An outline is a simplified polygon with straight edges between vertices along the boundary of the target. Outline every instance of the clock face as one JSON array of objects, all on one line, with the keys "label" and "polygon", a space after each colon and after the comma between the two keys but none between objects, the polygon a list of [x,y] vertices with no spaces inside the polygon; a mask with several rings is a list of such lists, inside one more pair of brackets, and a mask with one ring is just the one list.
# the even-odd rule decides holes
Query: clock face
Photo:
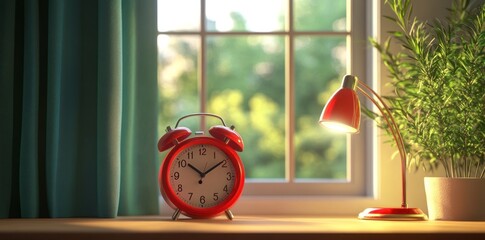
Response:
[{"label": "clock face", "polygon": [[173,159],[169,168],[169,184],[176,198],[188,205],[195,208],[211,208],[216,207],[230,198],[237,180],[239,176],[232,160],[225,152],[215,145],[208,143],[198,143],[188,145],[177,152],[172,158]]}]

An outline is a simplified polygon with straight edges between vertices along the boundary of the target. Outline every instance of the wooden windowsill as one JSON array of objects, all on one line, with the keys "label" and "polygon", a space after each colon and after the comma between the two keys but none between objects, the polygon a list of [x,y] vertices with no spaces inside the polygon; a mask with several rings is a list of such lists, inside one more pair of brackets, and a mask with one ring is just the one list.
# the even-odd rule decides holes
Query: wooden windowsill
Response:
[{"label": "wooden windowsill", "polygon": [[113,219],[87,219],[83,218],[69,219],[0,219],[0,239],[88,239],[92,240],[101,239],[209,239],[213,240],[222,239],[228,240],[247,239],[253,240],[262,239],[276,239],[280,240],[289,239],[393,239],[411,239],[415,240],[424,239],[428,240],[437,239],[485,239],[485,222],[419,221],[379,221],[359,220],[353,217],[314,217],[274,216],[237,216],[232,222],[222,217],[205,220],[181,219],[173,222],[169,217],[153,216],[146,217],[121,217]]}]

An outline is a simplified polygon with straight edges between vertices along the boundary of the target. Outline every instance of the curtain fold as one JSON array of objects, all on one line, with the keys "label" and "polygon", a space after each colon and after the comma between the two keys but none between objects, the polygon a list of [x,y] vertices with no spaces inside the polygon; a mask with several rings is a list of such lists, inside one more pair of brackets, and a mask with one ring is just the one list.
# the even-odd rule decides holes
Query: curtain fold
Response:
[{"label": "curtain fold", "polygon": [[[98,82],[98,96],[97,127],[98,131],[97,146],[97,176],[98,214],[101,216],[111,216],[117,214],[119,202],[120,176],[121,123],[122,104],[121,106],[122,88],[122,54],[122,14],[121,16],[122,5],[121,1],[115,0],[100,1],[98,13],[99,20],[98,41],[98,79],[105,79]],[[109,159],[109,161],[99,161],[102,159]]]},{"label": "curtain fold", "polygon": [[[158,211],[158,201],[147,202],[143,199],[158,199],[159,194],[158,187],[158,151],[156,147],[158,139],[157,126],[158,108],[156,64],[157,60],[156,37],[157,33],[156,22],[156,0],[151,4],[147,4],[142,1],[131,0],[133,1],[123,1],[122,17],[125,25],[122,35],[123,42],[122,49],[124,54],[123,61],[123,100],[122,127],[121,174],[126,177],[121,178],[120,215],[145,215]],[[152,71],[146,71],[145,66],[151,66]],[[140,36],[154,36],[151,38]],[[140,159],[148,159],[141,162]],[[141,171],[136,169],[145,169]]]},{"label": "curtain fold", "polygon": [[0,102],[0,217],[114,217],[118,215],[157,214],[158,208],[156,133],[157,116],[156,65],[156,1],[116,0],[101,1],[91,0],[64,1],[60,0],[43,1],[29,0],[21,1],[7,0],[0,3],[0,32],[6,36],[0,39],[0,77]]},{"label": "curtain fold", "polygon": [[38,19],[39,19],[38,2],[32,1],[24,6],[24,38],[23,42],[24,48],[23,60],[24,64],[23,68],[22,99],[22,109],[20,141],[19,182],[19,186],[26,186],[20,190],[21,209],[26,209],[24,216],[31,217],[38,215],[39,201],[39,189],[36,184],[38,180],[39,174],[37,170],[39,166],[37,161],[38,157],[38,131],[39,95],[39,24]]}]

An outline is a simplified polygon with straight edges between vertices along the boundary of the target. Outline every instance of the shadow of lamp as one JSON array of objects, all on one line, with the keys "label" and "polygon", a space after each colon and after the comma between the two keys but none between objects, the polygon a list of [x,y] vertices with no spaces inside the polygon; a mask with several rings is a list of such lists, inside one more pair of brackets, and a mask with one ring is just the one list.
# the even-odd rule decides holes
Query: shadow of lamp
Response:
[{"label": "shadow of lamp", "polygon": [[386,124],[396,143],[401,159],[402,197],[401,207],[395,208],[368,208],[359,214],[359,219],[378,220],[427,220],[427,216],[418,208],[408,208],[406,198],[406,154],[402,137],[389,108],[378,94],[355,76],[346,74],[343,78],[341,88],[336,91],[328,101],[321,114],[319,121],[320,124],[336,131],[350,133],[358,133],[360,125],[360,118],[361,114],[360,103],[357,95],[357,91],[369,99],[379,110]]}]

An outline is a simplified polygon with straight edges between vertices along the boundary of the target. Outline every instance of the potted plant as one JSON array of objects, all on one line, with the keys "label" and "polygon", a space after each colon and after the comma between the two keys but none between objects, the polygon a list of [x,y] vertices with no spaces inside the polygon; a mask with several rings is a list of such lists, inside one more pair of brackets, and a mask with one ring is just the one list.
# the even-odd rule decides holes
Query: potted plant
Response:
[{"label": "potted plant", "polygon": [[[398,30],[390,33],[391,37],[379,44],[374,38],[370,40],[373,47],[379,51],[383,62],[389,72],[394,94],[386,97],[405,142],[409,168],[433,171],[439,167],[443,168],[446,176],[442,178],[425,178],[425,187],[430,219],[485,220],[485,36],[485,4],[474,5],[468,1],[454,1],[449,11],[450,15],[446,20],[436,20],[431,23],[421,21],[412,16],[412,6],[409,0],[389,0],[385,2],[390,6],[395,16],[386,17],[397,25]],[[375,119],[383,129],[387,129],[379,120],[379,116],[370,111],[366,111],[367,115]],[[472,196],[467,197],[464,190],[470,187]],[[458,187],[459,193],[449,193],[455,185]],[[392,51],[390,46],[397,43],[400,49]],[[469,209],[458,210],[459,205]],[[473,203],[480,204],[472,207]],[[432,205],[436,203],[443,205]]]}]

